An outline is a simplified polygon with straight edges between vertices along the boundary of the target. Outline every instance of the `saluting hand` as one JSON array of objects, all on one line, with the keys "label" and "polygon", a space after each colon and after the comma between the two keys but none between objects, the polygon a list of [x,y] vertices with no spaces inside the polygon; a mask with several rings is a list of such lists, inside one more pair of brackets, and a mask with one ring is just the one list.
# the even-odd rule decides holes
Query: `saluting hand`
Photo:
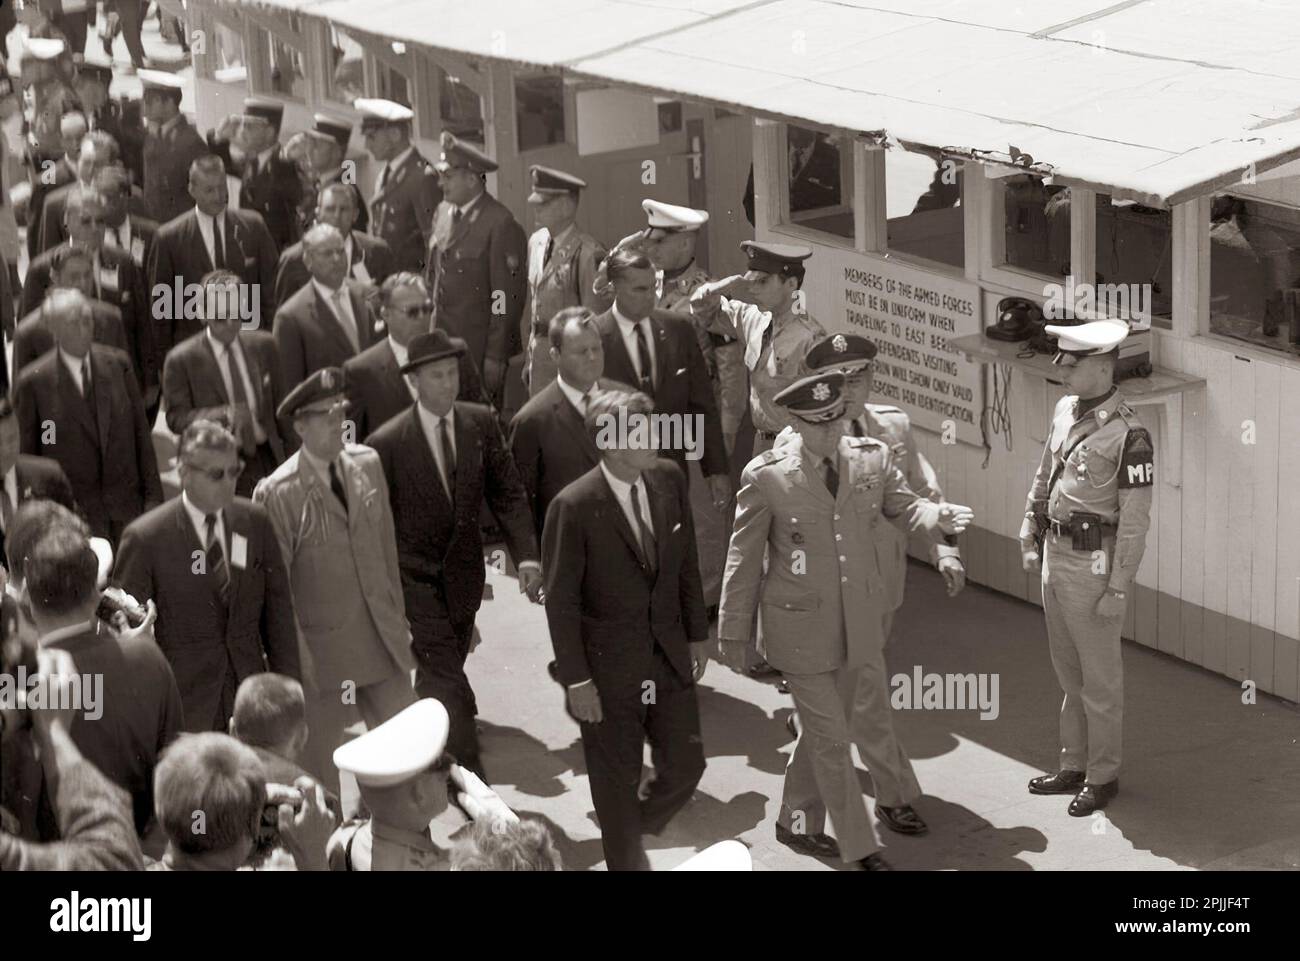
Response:
[{"label": "saluting hand", "polygon": [[967,506],[948,503],[944,503],[940,505],[938,525],[945,534],[961,534],[974,519],[974,512]]}]

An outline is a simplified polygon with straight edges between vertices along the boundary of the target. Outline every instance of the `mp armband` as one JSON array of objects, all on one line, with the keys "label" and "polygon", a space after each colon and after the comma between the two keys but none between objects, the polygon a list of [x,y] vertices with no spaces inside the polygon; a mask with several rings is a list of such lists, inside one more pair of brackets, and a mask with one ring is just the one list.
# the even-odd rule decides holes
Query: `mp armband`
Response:
[{"label": "mp armband", "polygon": [[1148,431],[1143,428],[1135,428],[1130,430],[1126,436],[1117,476],[1117,485],[1119,489],[1132,489],[1152,486],[1154,479],[1153,446]]}]

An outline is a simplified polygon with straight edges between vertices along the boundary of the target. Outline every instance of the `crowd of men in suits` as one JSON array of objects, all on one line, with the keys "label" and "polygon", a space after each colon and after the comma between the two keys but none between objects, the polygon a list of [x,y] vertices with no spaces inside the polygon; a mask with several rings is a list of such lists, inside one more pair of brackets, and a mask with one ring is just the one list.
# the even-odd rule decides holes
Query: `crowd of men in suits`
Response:
[{"label": "crowd of men in suits", "polygon": [[[141,606],[159,658],[138,651],[139,624],[118,641],[147,665],[118,704],[120,742],[77,745],[132,799],[138,835],[167,842],[164,864],[229,856],[177,836],[166,815],[184,778],[152,770],[176,734],[283,728],[255,742],[337,801],[340,769],[355,773],[373,820],[357,852],[351,835],[331,846],[331,864],[438,865],[418,820],[447,806],[424,778],[454,763],[463,789],[490,799],[465,662],[480,639],[474,624],[485,592],[485,543],[504,541],[522,592],[545,608],[567,711],[577,720],[609,868],[646,868],[642,834],[658,832],[689,799],[706,767],[694,687],[707,666],[711,622],[756,677],[785,671],[806,731],[798,757],[798,804],[834,816],[847,859],[881,867],[863,813],[848,799],[843,749],[854,697],[863,704],[854,734],[888,770],[907,765],[880,702],[883,590],[847,598],[889,574],[875,566],[874,517],[903,515],[937,542],[963,528],[970,512],[920,500],[908,487],[906,417],[892,446],[866,438],[862,393],[848,413],[844,377],[870,367],[874,345],[827,334],[801,305],[806,249],[746,242],[747,274],[715,281],[695,264],[695,241],[708,213],[646,199],[646,227],[608,248],[577,225],[584,181],[559,169],[531,167],[532,237],[485,187],[495,159],[445,132],[432,162],[412,142],[412,110],[391,100],[357,99],[361,138],[377,172],[368,190],[358,187],[350,120],[324,112],[282,145],[282,103],[258,97],[206,136],[181,113],[182,81],[171,73],[140,69],[139,129],[104,123],[90,105],[107,103],[108,70],[70,59],[55,29],[28,53],[50,68],[35,85],[37,111],[56,102],[57,158],[32,137],[27,268],[5,264],[10,351],[0,412],[0,468],[9,471],[0,524],[8,535],[25,501],[59,500],[82,523],[26,536],[31,556],[75,554],[78,537],[99,539],[113,554],[107,578],[126,607]],[[799,615],[823,606],[772,574],[762,601],[769,644],[750,638],[766,556],[805,535],[758,525],[763,466],[813,448],[834,462],[840,435],[864,435],[843,449],[845,484],[819,473],[817,510],[851,510],[860,527],[844,526],[856,567],[835,627]],[[603,426],[633,418],[698,425],[694,445],[598,441]],[[783,821],[777,837],[808,854],[841,853],[819,828],[806,837]],[[905,834],[925,830],[903,789],[880,818]],[[175,769],[239,753],[224,742],[195,738]],[[57,627],[87,647],[80,595]],[[158,460],[154,424],[175,436],[174,463]],[[344,728],[359,715],[371,733],[343,749]],[[877,667],[866,695],[852,686],[864,660]],[[641,783],[644,741],[654,745],[654,779]],[[863,619],[875,621],[862,654],[850,639]],[[768,496],[807,495],[787,477]],[[147,750],[125,730],[154,725]],[[395,743],[422,764],[388,763]],[[753,453],[738,505],[733,481]],[[28,617],[46,643],[50,616]],[[809,631],[829,644],[810,655]],[[960,563],[944,573],[960,589]]]}]

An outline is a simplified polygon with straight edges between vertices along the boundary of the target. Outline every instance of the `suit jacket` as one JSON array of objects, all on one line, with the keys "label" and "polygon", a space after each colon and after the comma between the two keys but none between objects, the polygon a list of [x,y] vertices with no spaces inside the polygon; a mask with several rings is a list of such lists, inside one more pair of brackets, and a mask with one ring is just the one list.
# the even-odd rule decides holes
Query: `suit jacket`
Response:
[{"label": "suit jacket", "polygon": [[[15,466],[18,495],[18,507],[27,500],[40,499],[52,500],[76,513],[77,507],[69,480],[59,463],[49,458],[19,453]],[[8,532],[0,530],[0,561],[11,569],[5,549]],[[0,484],[4,478],[0,476]]]},{"label": "suit jacket", "polygon": [[70,730],[71,738],[86,759],[131,796],[136,832],[143,834],[153,818],[153,773],[159,756],[181,729],[182,709],[175,679],[165,657],[149,635],[120,638],[97,625],[76,635],[50,641],[48,645],[69,651],[80,675],[102,677],[101,717],[89,719],[80,712],[75,713]]},{"label": "suit jacket", "polygon": [[442,615],[459,631],[468,631],[480,606],[485,579],[479,508],[485,499],[500,523],[515,564],[538,557],[536,540],[528,513],[526,496],[492,407],[456,402],[452,408],[456,457],[454,505],[449,502],[431,449],[412,403],[404,413],[388,421],[367,439],[378,454],[389,489],[397,535],[397,549],[404,587],[414,585],[441,588]]},{"label": "suit jacket", "polygon": [[[728,465],[715,398],[705,363],[690,319],[669,311],[656,310],[651,313],[650,322],[653,331],[655,376],[652,395],[656,412],[677,415],[696,432],[692,442],[700,448],[700,467],[705,476],[728,473]],[[604,376],[638,386],[636,371],[611,308],[597,318],[605,355]],[[685,471],[687,454],[682,443],[662,452]],[[699,416],[703,417],[703,437],[699,436],[697,425]]]},{"label": "suit jacket", "polygon": [[[349,277],[359,281],[357,264],[362,264],[373,285],[378,286],[395,271],[393,254],[386,242],[354,229],[352,233],[352,266]],[[276,303],[283,304],[295,293],[308,283],[311,278],[303,260],[303,249],[300,241],[288,247],[281,254],[277,268],[275,286]]]},{"label": "suit jacket", "polygon": [[[142,213],[138,216],[132,208],[127,219],[130,236],[125,246],[120,248],[129,253],[135,266],[147,279],[152,257],[153,244],[160,224]],[[118,246],[117,242],[110,244],[106,239],[105,246]]]},{"label": "suit jacket", "polygon": [[[318,178],[309,190],[304,191],[299,207],[299,214],[304,232],[314,224],[316,207],[320,191],[331,184],[343,182],[344,168],[341,166],[333,171]],[[370,218],[366,201],[361,191],[355,183],[351,183],[357,207],[357,216],[353,226],[355,231],[368,232]]]},{"label": "suit jacket", "polygon": [[[477,366],[482,368],[485,356],[504,362],[518,349],[519,322],[525,305],[527,285],[525,233],[508,209],[488,193],[483,193],[458,224],[454,224],[454,206],[445,202],[439,206],[433,229],[430,263],[436,326],[466,341]],[[497,291],[504,292],[503,312],[493,310]]]},{"label": "suit jacket", "polygon": [[[41,235],[45,197],[58,188],[77,181],[75,169],[63,155],[56,158],[43,156],[29,143],[24,159],[28,167],[28,175],[32,190],[28,203],[27,224],[27,246],[29,259],[34,259],[41,251],[39,243]],[[46,162],[53,173],[47,173]]]},{"label": "suit jacket", "polygon": [[164,499],[145,410],[127,355],[113,348],[91,344],[92,399],[89,403],[78,391],[57,350],[51,350],[27,367],[19,376],[15,398],[23,453],[46,454],[59,462],[70,481],[76,499],[96,536],[111,536],[109,522],[124,525]]},{"label": "suit jacket", "polygon": [[[285,564],[266,510],[238,496],[224,512],[226,565],[231,579],[227,605],[221,606],[216,574],[205,566],[203,573],[195,573],[194,552],[205,548],[179,496],[136,519],[123,533],[114,568],[113,581],[136,598],[153,598],[159,613],[153,632],[174,673],[184,709],[184,728],[193,732],[226,728],[218,717],[228,664],[240,679],[268,670],[300,678],[298,642]],[[243,538],[245,563],[239,567],[234,538]]]},{"label": "suit jacket", "polygon": [[375,321],[360,284],[345,280],[360,343],[360,350],[355,348],[330,304],[320,296],[313,284],[305,285],[276,312],[273,331],[278,350],[285,389],[290,390],[316,371],[329,366],[342,366],[345,362],[373,344],[378,337]]},{"label": "suit jacket", "polygon": [[[38,307],[25,316],[16,329],[13,344],[13,363],[15,371],[19,371],[55,346],[55,341],[42,307]],[[128,342],[119,309],[101,301],[92,301],[93,329],[92,338],[94,342],[129,352]]]},{"label": "suit jacket", "polygon": [[[163,376],[163,392],[168,428],[178,435],[194,420],[223,410],[235,402],[228,394],[208,335],[205,330],[177,344],[167,356]],[[274,337],[265,331],[241,330],[238,337],[254,392],[258,421],[278,462],[282,462],[286,456],[285,443],[275,413],[283,397],[280,365]]]},{"label": "suit jacket", "polygon": [[[360,354],[349,359],[344,365],[348,397],[352,405],[350,415],[356,425],[357,436],[367,437],[385,423],[411,406],[413,399],[400,371],[389,341],[386,335]],[[456,400],[474,403],[489,403],[483,392],[481,376],[465,352],[459,359],[459,390]],[[453,344],[465,345],[463,341],[452,337]]]},{"label": "suit jacket", "polygon": [[371,197],[370,208],[372,221],[370,233],[388,243],[396,258],[396,270],[406,270],[421,273],[426,269],[425,257],[433,225],[435,212],[442,201],[442,193],[435,173],[418,150],[413,149],[404,161],[389,173],[385,186]]},{"label": "suit jacket", "polygon": [[175,120],[175,125],[161,136],[148,129],[146,133],[142,152],[144,173],[143,189],[151,218],[160,224],[166,224],[191,208],[194,204],[188,193],[189,171],[193,160],[210,153],[207,143],[182,114]]},{"label": "suit jacket", "polygon": [[889,446],[873,438],[844,437],[840,444],[838,495],[832,498],[819,468],[806,464],[802,440],[796,433],[750,462],[743,473],[722,588],[718,637],[745,640],[749,639],[755,609],[760,610],[762,651],[773,667],[796,674],[813,674],[862,665],[872,651],[883,647],[882,618],[893,606],[887,577],[892,547],[880,530],[892,518],[938,542],[938,506],[910,490]]},{"label": "suit jacket", "polygon": [[[128,252],[105,246],[98,253],[100,269],[94,273],[97,298],[118,309],[138,382],[146,391],[158,384],[161,358],[157,348],[151,298],[144,273],[137,268]],[[29,266],[23,289],[22,310],[25,315],[35,310],[44,302],[52,282],[53,261],[70,245],[66,242],[35,257]]]},{"label": "suit jacket", "polygon": [[651,676],[653,652],[657,644],[683,681],[689,683],[692,675],[688,643],[705,640],[709,631],[697,559],[689,499],[684,476],[674,463],[662,459],[644,475],[657,550],[657,574],[643,564],[638,542],[599,465],[565,488],[552,502],[546,518],[543,542],[547,621],[558,664],[559,681],[568,686],[591,678],[606,695],[639,690],[644,679]]},{"label": "suit jacket", "polygon": [[[64,243],[68,238],[64,222],[67,197],[78,183],[74,182],[57,188],[45,197],[43,211],[41,218],[41,229],[38,246],[39,250],[43,252]],[[128,204],[128,213],[133,217],[148,218],[148,206],[142,196],[131,195]],[[143,270],[144,263],[136,265]]]},{"label": "suit jacket", "polygon": [[121,151],[123,164],[130,173],[132,182],[138,187],[143,185],[143,148],[146,135],[145,124],[141,115],[141,101],[121,96],[109,102],[97,113],[91,114],[88,118],[92,130],[103,130],[111,135],[118,144]]},{"label": "suit jacket", "polygon": [[[246,325],[265,327],[275,313],[274,281],[277,250],[261,216],[254,212],[226,207],[222,228],[226,249],[226,264],[258,293],[249,305],[260,311],[258,317],[247,320]],[[159,227],[152,249],[149,274],[150,290],[156,292],[161,285],[170,293],[178,283],[183,290],[191,284],[197,285],[204,275],[215,269],[200,231],[196,208],[192,208]],[[163,356],[174,344],[202,329],[199,319],[177,315],[174,300],[159,321],[157,340]]]},{"label": "suit jacket", "polygon": [[300,449],[255,488],[253,500],[266,507],[286,562],[301,639],[300,652],[304,684],[336,697],[341,683],[349,680],[358,686],[385,681],[414,667],[398,564],[393,516],[383,469],[375,451],[360,445],[349,445],[338,458],[349,503],[346,512]]},{"label": "suit jacket", "polygon": [[301,235],[297,209],[301,201],[302,189],[296,166],[282,155],[280,146],[276,144],[266,165],[260,165],[256,175],[251,175],[251,158],[246,161],[240,194],[240,208],[253,211],[261,215],[278,250],[283,250],[298,240]]},{"label": "suit jacket", "polygon": [[[540,539],[549,505],[560,491],[596,466],[601,458],[594,441],[586,429],[582,416],[563,393],[558,383],[553,381],[531,398],[514,416],[510,425],[510,446],[532,509],[535,530]],[[596,385],[601,389],[624,387],[602,377]]]}]

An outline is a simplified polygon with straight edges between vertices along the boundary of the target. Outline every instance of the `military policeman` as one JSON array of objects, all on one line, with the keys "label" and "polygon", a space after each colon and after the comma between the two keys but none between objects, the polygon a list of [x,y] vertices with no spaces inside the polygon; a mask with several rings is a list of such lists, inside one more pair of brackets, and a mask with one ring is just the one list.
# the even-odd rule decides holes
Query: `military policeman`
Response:
[{"label": "military policeman", "polygon": [[745,241],[740,245],[748,259],[748,272],[700,286],[691,296],[691,311],[706,330],[718,329],[720,322],[735,334],[743,347],[743,364],[749,373],[751,414],[756,433],[753,448],[756,453],[770,448],[777,434],[791,420],[775,400],[775,395],[806,373],[805,356],[813,344],[827,332],[805,309],[802,289],[806,261],[813,253],[808,247]]},{"label": "military policeman", "polygon": [[306,162],[312,178],[312,188],[304,191],[299,208],[300,221],[304,231],[314,223],[320,193],[331,184],[344,183],[352,187],[357,207],[357,216],[352,229],[366,233],[369,225],[369,214],[365,200],[355,182],[355,165],[351,162],[345,163],[353,126],[348,120],[323,113],[315,113],[313,117],[313,124],[299,135],[305,139]]},{"label": "military policeman", "polygon": [[497,169],[497,163],[480,150],[444,131],[441,139],[442,155],[435,167],[445,199],[438,208],[433,228],[429,281],[434,293],[436,326],[466,341],[472,358],[483,375],[484,387],[490,399],[500,407],[508,360],[515,352],[527,293],[526,235],[508,208],[486,192],[485,175]]},{"label": "military policeman", "polygon": [[449,869],[449,851],[444,845],[465,822],[449,813],[449,787],[456,788],[462,807],[475,812],[475,817],[511,821],[518,819],[493,792],[472,776],[461,772],[444,750],[449,730],[448,714],[439,700],[423,698],[361,736],[338,748],[332,756],[337,769],[354,775],[369,818],[348,822],[336,830],[327,844],[327,857],[332,871],[432,871]]},{"label": "military policeman", "polygon": [[[874,361],[878,349],[870,339],[853,333],[838,333],[820,340],[809,352],[805,362],[812,372],[839,370],[846,375],[846,400],[851,434],[872,437],[888,443],[910,487],[921,496],[937,503],[943,502],[943,493],[934,469],[914,440],[908,415],[896,406],[868,402],[873,384]],[[883,631],[887,641],[891,635],[893,616],[904,600],[908,537],[891,524],[881,530],[882,538],[888,543],[886,581],[892,605],[886,614]],[[944,543],[931,545],[931,560],[945,579],[949,596],[956,596],[965,586],[965,571],[955,537],[947,536]]]},{"label": "military policeman", "polygon": [[[860,863],[868,870],[885,870],[850,753],[849,702],[860,684],[865,686],[863,736],[854,738],[871,770],[877,793],[877,815],[889,825],[919,821],[910,804],[921,792],[904,751],[894,735],[883,653],[882,617],[890,602],[875,546],[884,519],[905,515],[909,527],[937,540],[939,532],[959,534],[974,517],[968,508],[925,500],[909,489],[889,445],[872,438],[846,436],[844,374],[834,371],[800,379],[776,395],[773,402],[794,417],[795,430],[780,447],[760,454],[745,467],[728,556],[718,633],[722,657],[729,666],[740,667],[756,609],[761,611],[763,654],[786,678],[804,725],[788,766],[776,839],[802,853]],[[827,813],[834,823],[839,845],[823,832]]]},{"label": "military policeman", "polygon": [[361,115],[361,129],[367,150],[380,165],[370,203],[370,210],[373,221],[371,233],[388,243],[396,259],[395,269],[422,272],[425,268],[425,256],[432,231],[435,213],[442,199],[442,191],[431,166],[411,142],[411,125],[414,115],[410,108],[388,100],[361,98],[354,101],[354,107]]},{"label": "military policeman", "polygon": [[190,169],[193,161],[209,153],[208,144],[179,110],[185,81],[180,77],[165,71],[141,70],[136,73],[143,86],[142,114],[149,125],[143,147],[143,190],[151,218],[161,226],[191,209],[194,202],[189,193]]},{"label": "military policeman", "polygon": [[586,182],[568,173],[534,164],[530,169],[532,191],[527,199],[538,227],[528,241],[529,334],[524,375],[530,396],[534,396],[556,379],[556,366],[550,356],[547,339],[549,322],[559,311],[567,307],[584,306],[598,314],[609,308],[610,296],[596,294],[593,287],[598,266],[606,256],[604,245],[577,227],[576,215],[580,192],[587,186]]},{"label": "military policeman", "polygon": [[239,145],[244,154],[240,196],[240,207],[255,211],[261,215],[280,253],[297,241],[302,233],[297,211],[302,200],[302,187],[295,164],[283,156],[279,140],[284,109],[283,102],[264,97],[249,97],[244,100],[244,110],[241,116]]},{"label": "military policeman", "polygon": [[1128,333],[1127,324],[1100,319],[1077,326],[1048,326],[1045,333],[1059,338],[1055,359],[1069,394],[1057,404],[1049,436],[1029,493],[1020,536],[1025,571],[1040,572],[1051,659],[1064,694],[1060,718],[1061,750],[1058,773],[1032,778],[1028,789],[1035,794],[1074,794],[1067,813],[1080,818],[1104,807],[1117,795],[1122,736],[1123,685],[1120,635],[1127,606],[1127,596],[1144,552],[1153,485],[1153,449],[1150,435],[1113,386],[1119,345]]}]

